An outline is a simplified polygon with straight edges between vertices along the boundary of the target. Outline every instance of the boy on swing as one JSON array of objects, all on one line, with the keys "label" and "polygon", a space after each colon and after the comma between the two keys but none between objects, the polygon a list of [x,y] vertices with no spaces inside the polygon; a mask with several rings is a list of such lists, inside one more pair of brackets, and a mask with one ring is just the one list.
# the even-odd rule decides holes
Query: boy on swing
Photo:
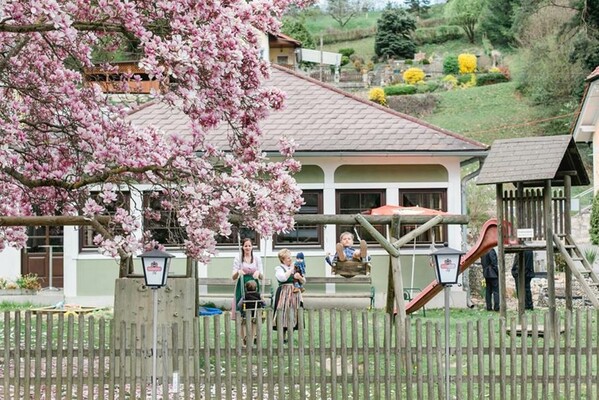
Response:
[{"label": "boy on swing", "polygon": [[371,261],[367,255],[367,245],[364,240],[360,240],[360,249],[353,248],[354,242],[354,235],[350,232],[346,231],[340,234],[340,242],[336,246],[336,253],[333,260],[334,263],[338,261],[342,262],[347,261]]}]

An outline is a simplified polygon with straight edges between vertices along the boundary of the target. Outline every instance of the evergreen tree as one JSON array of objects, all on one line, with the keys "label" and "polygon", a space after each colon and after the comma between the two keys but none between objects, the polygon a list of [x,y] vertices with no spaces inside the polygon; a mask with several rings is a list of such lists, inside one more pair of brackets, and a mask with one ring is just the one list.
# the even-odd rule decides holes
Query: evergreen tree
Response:
[{"label": "evergreen tree", "polygon": [[314,49],[316,48],[316,43],[314,39],[305,26],[302,22],[290,18],[286,18],[283,22],[281,29],[283,33],[301,42],[303,48]]},{"label": "evergreen tree", "polygon": [[519,4],[519,0],[496,0],[486,2],[481,14],[479,22],[479,30],[484,33],[494,46],[511,46],[514,42],[514,32],[512,28],[514,17],[514,11]]},{"label": "evergreen tree", "polygon": [[430,7],[430,0],[406,0],[405,3],[409,12],[414,15],[420,17],[426,14]]},{"label": "evergreen tree", "polygon": [[384,11],[377,23],[377,31],[375,39],[375,54],[380,58],[385,57],[389,58],[394,57],[412,59],[416,50],[416,46],[411,36],[416,27],[416,20],[404,10],[397,8],[392,8],[388,6]]}]

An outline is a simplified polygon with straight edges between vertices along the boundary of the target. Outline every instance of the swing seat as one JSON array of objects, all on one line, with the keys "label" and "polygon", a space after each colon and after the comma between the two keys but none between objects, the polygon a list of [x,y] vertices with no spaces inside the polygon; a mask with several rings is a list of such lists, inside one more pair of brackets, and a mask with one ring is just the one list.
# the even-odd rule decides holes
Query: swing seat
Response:
[{"label": "swing seat", "polygon": [[332,273],[335,275],[340,275],[346,278],[351,278],[357,275],[370,275],[371,266],[369,262],[363,261],[337,261],[331,265],[332,269]]},{"label": "swing seat", "polygon": [[263,306],[263,300],[244,300],[240,312],[244,321],[246,318],[246,312],[249,312],[252,323],[256,323],[256,318],[260,317],[264,323],[266,318],[267,310]]}]

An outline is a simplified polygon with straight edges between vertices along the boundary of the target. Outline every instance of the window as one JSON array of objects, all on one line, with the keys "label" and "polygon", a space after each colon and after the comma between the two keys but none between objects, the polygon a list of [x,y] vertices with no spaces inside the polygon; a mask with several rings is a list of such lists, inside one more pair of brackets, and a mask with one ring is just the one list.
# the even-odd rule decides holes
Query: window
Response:
[{"label": "window", "polygon": [[144,214],[143,223],[143,231],[149,230],[152,234],[152,238],[161,244],[172,247],[182,247],[186,236],[185,230],[178,225],[176,211],[163,209],[162,204],[162,198],[158,192],[146,192],[143,197],[144,213],[148,209],[160,213],[160,218],[158,221],[148,218]]},{"label": "window", "polygon": [[[314,225],[302,224],[295,226],[295,230],[275,236],[275,247],[300,246],[323,246],[323,225]],[[304,190],[302,196],[305,202],[299,211],[300,215],[313,214],[323,214],[323,196],[322,191],[316,191]]]},{"label": "window", "polygon": [[282,65],[288,65],[289,63],[289,57],[287,56],[277,56],[277,64]]},{"label": "window", "polygon": [[[381,206],[385,203],[385,189],[376,189],[374,190],[338,190],[336,193],[336,206],[337,214],[357,214]],[[354,226],[356,229],[360,238],[365,240],[369,243],[377,243],[371,235],[358,224],[356,225],[337,225],[337,239],[343,231],[349,231],[355,234],[354,230]],[[373,225],[381,234],[385,235],[385,230],[383,225]]]},{"label": "window", "polygon": [[[447,211],[447,198],[445,189],[416,189],[412,190],[400,189],[399,194],[399,205],[409,207],[417,206],[442,211]],[[439,225],[433,228],[434,234],[434,239],[435,243],[442,243],[447,241],[447,225]],[[416,244],[428,244],[432,243],[433,238],[431,230],[417,237]],[[401,226],[401,237],[417,227],[415,225]]]},{"label": "window", "polygon": [[[117,199],[112,203],[104,206],[107,212],[103,215],[113,216],[116,212],[117,208],[122,208],[126,210],[130,210],[130,196],[129,192],[117,192]],[[93,238],[99,233],[90,226],[87,225],[80,228],[80,250],[85,249],[96,249],[97,247],[93,242]],[[100,192],[91,192],[90,197],[100,203],[100,197],[99,199]],[[114,233],[118,234],[122,233],[119,227],[116,227]]]},{"label": "window", "polygon": [[[240,246],[240,241],[246,238],[250,238],[255,248],[259,248],[259,242],[260,238],[258,234],[253,230],[246,227],[237,228],[234,224],[231,228],[231,234],[228,236],[216,236],[217,246],[229,248],[234,247],[236,248]],[[239,231],[239,237],[237,236]]]}]

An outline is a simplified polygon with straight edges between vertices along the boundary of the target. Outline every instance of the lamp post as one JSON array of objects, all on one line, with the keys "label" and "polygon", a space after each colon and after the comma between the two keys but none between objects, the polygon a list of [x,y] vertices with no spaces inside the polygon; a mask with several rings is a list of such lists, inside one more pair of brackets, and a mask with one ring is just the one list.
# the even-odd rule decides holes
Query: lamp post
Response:
[{"label": "lamp post", "polygon": [[167,277],[171,259],[173,255],[155,248],[155,249],[144,253],[139,256],[142,261],[145,285],[152,289],[153,297],[153,327],[152,368],[152,399],[156,400],[157,380],[157,312],[158,304],[157,289],[166,285]]},{"label": "lamp post", "polygon": [[439,284],[443,285],[444,289],[445,317],[445,389],[446,399],[450,399],[449,389],[450,387],[449,360],[449,292],[452,285],[457,283],[462,252],[458,250],[450,248],[446,245],[431,254],[434,260],[436,277]]}]

